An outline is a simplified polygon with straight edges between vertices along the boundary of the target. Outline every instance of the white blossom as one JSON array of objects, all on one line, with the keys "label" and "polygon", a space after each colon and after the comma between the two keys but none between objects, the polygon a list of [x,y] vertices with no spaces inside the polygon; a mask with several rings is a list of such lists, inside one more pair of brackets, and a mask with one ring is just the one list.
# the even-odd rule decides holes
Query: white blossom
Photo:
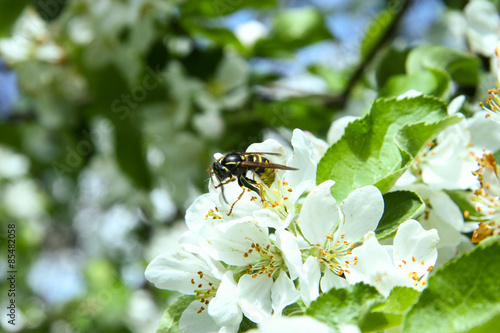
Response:
[{"label": "white blossom", "polygon": [[[304,265],[301,278],[301,295],[306,305],[318,295],[318,284],[320,284],[321,291],[325,292],[334,287],[344,287],[347,283],[341,276],[351,268],[354,261],[352,250],[356,241],[361,239],[367,233],[375,230],[384,211],[384,203],[381,192],[374,186],[366,186],[355,190],[343,201],[338,205],[335,199],[331,196],[330,188],[334,185],[334,181],[325,181],[309,193],[302,206],[298,223],[305,241],[302,249],[311,255]],[[321,271],[325,272],[322,277],[317,273]]]},{"label": "white blossom", "polygon": [[269,29],[265,25],[260,22],[255,20],[250,20],[252,21],[245,22],[239,25],[235,29],[235,34],[242,44],[246,46],[253,46],[259,39],[264,38],[268,35]]},{"label": "white blossom", "polygon": [[215,328],[216,332],[221,326],[226,331],[236,332],[242,317],[237,295],[232,291],[236,290],[234,280],[231,272],[227,272],[222,264],[205,255],[193,253],[183,250],[172,253],[166,253],[155,258],[148,266],[145,273],[146,278],[158,288],[178,291],[184,294],[196,296],[196,300],[183,312],[179,324],[180,332],[191,332],[196,328],[198,332],[212,332]]},{"label": "white blossom", "polygon": [[365,235],[363,245],[353,250],[353,254],[356,258],[354,264],[346,274],[346,278],[351,284],[362,281],[375,287],[383,295],[387,297],[394,286],[405,286],[420,290],[426,287],[428,274],[433,267],[437,259],[437,251],[436,246],[439,240],[436,229],[425,231],[417,220],[408,220],[400,225],[395,237],[393,246],[386,246],[380,245],[372,231]]}]

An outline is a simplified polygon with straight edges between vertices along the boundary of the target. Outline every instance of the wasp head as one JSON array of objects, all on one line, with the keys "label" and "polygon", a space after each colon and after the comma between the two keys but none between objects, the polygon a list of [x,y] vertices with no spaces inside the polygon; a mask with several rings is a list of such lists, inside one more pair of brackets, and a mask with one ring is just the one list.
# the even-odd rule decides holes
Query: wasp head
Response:
[{"label": "wasp head", "polygon": [[231,174],[229,170],[219,162],[217,160],[212,166],[213,173],[220,182],[225,179],[231,177]]},{"label": "wasp head", "polygon": [[216,161],[212,166],[212,171],[211,175],[214,175],[217,179],[219,183],[219,184],[214,187],[216,188],[221,187],[221,191],[223,199],[227,204],[227,200],[224,194],[223,181],[223,180],[228,178],[232,176],[229,170],[218,161]]}]

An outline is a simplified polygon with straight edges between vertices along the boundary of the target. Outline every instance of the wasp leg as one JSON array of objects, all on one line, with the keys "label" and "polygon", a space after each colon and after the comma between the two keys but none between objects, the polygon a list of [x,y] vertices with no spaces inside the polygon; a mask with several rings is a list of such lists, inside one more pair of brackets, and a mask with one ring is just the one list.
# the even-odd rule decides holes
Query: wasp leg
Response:
[{"label": "wasp leg", "polygon": [[256,181],[249,178],[245,176],[243,176],[239,178],[239,182],[240,186],[244,186],[257,193],[259,192],[258,187],[259,182]]},{"label": "wasp leg", "polygon": [[263,192],[264,194],[263,189],[262,183],[259,182],[258,186],[259,186],[261,202],[264,208],[267,208],[267,201],[264,199]]},{"label": "wasp leg", "polygon": [[263,183],[255,180],[253,180],[247,177],[241,177],[240,180],[247,188],[249,188],[260,195],[261,201],[265,208],[267,206],[265,206],[267,202],[264,198]]},{"label": "wasp leg", "polygon": [[242,186],[242,191],[238,198],[232,205],[228,214],[226,215],[229,216],[230,216],[235,205],[242,197],[245,192],[245,187]]},{"label": "wasp leg", "polygon": [[225,196],[224,192],[224,188],[222,185],[221,190],[222,197],[225,203],[228,204],[228,202]]},{"label": "wasp leg", "polygon": [[230,179],[225,182],[222,182],[215,186],[215,188],[219,188],[220,187],[228,184],[236,179],[233,175]]}]

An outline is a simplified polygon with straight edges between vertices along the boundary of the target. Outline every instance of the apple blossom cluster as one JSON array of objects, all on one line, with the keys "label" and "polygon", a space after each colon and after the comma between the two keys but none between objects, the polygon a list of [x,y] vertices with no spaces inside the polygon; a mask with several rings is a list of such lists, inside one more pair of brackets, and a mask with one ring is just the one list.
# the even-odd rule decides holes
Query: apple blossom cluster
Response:
[{"label": "apple blossom cluster", "polygon": [[318,162],[324,153],[326,143],[296,128],[291,139],[292,151],[271,139],[250,146],[246,152],[265,152],[273,154],[265,157],[272,162],[292,167],[298,170],[277,170],[274,182],[270,187],[260,183],[260,193],[247,189],[235,204],[242,190],[235,181],[224,185],[224,197],[218,184],[210,181],[209,192],[198,197],[188,209],[186,215],[187,232],[180,237],[180,250],[174,253],[166,253],[155,258],[146,269],[145,277],[159,288],[178,291],[196,298],[182,314],[179,323],[179,332],[237,332],[244,316],[254,323],[264,323],[271,318],[280,317],[286,307],[295,303],[308,306],[323,293],[333,288],[342,288],[361,282],[374,286],[382,295],[388,296],[394,286],[405,286],[420,290],[426,287],[427,278],[437,259],[438,230],[427,230],[415,219],[401,223],[391,246],[380,244],[374,233],[384,212],[384,199],[379,189],[372,185],[357,188],[340,203],[331,195],[332,179],[316,185],[316,171]]},{"label": "apple blossom cluster", "polygon": [[[426,212],[418,219],[425,229],[435,228],[439,232],[440,240],[437,246],[439,254],[438,266],[445,264],[459,253],[471,248],[473,243],[477,243],[492,233],[498,222],[498,204],[499,186],[495,159],[491,153],[500,151],[500,124],[490,112],[483,110],[478,111],[468,119],[459,112],[465,100],[465,96],[459,96],[450,102],[448,109],[448,116],[456,115],[462,118],[460,122],[445,129],[418,154],[413,165],[397,182],[395,188],[400,190],[404,189],[416,192],[426,202]],[[451,196],[461,191],[467,194],[469,201],[473,202],[476,214],[472,215],[469,211],[460,208]],[[474,232],[472,240],[463,234]]]}]

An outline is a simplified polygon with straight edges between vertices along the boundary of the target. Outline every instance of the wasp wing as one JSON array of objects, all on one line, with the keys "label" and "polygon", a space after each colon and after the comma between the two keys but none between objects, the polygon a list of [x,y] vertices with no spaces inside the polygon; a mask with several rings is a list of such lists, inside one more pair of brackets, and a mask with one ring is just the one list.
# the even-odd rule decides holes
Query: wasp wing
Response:
[{"label": "wasp wing", "polygon": [[260,168],[272,169],[289,170],[299,170],[299,169],[278,164],[268,163],[256,162],[246,161],[242,161],[240,165],[243,167]]},{"label": "wasp wing", "polygon": [[280,153],[261,152],[242,152],[239,154],[244,155],[269,155],[278,156],[282,156],[282,154]]}]

